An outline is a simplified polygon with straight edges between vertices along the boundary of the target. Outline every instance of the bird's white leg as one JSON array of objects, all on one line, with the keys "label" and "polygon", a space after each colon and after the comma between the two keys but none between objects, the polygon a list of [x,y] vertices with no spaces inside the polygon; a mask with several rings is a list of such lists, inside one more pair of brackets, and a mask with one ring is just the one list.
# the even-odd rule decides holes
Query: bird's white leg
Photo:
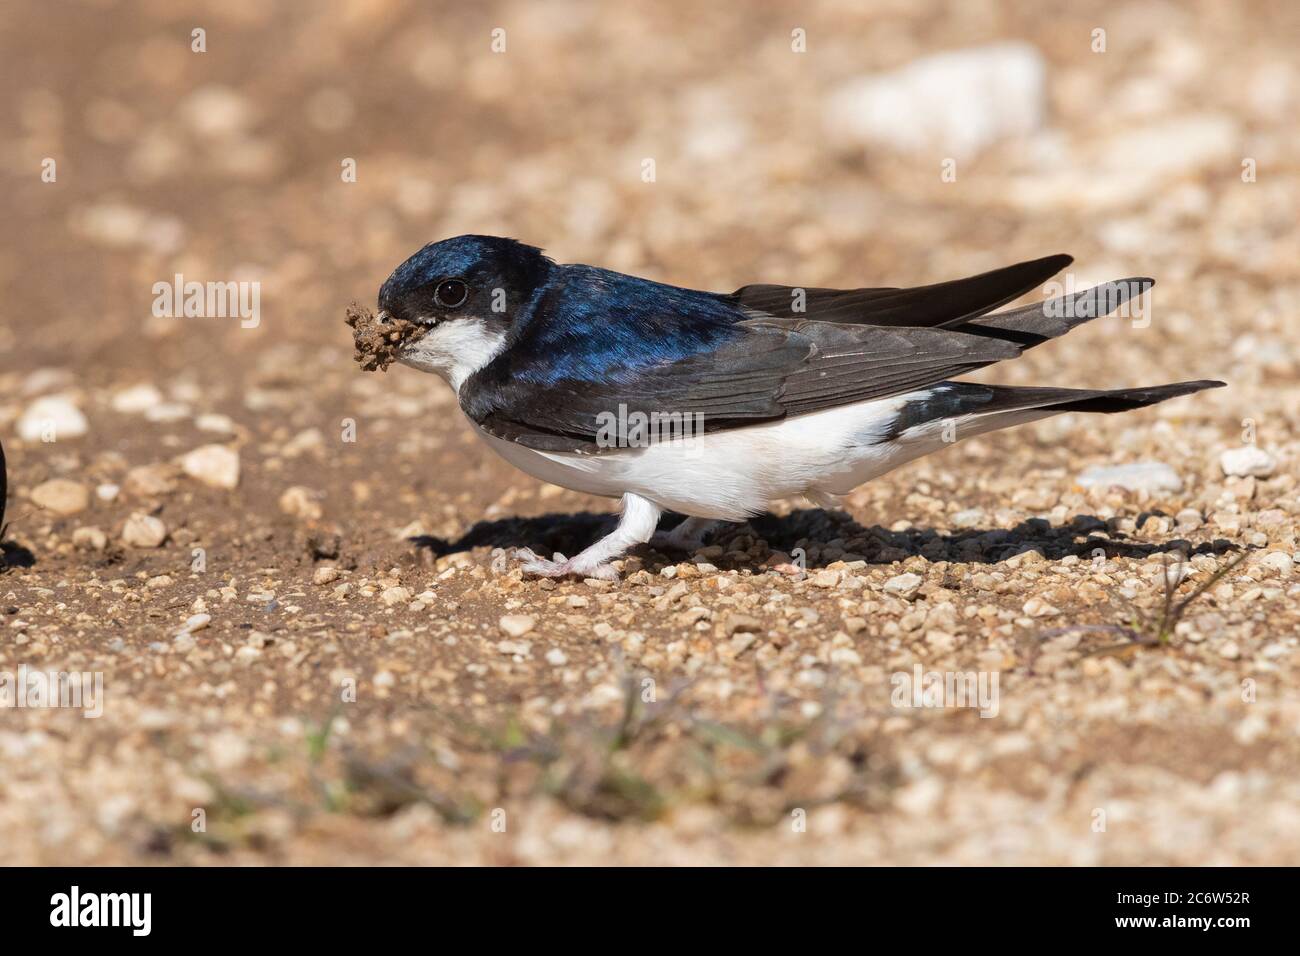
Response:
[{"label": "bird's white leg", "polygon": [[564,555],[556,553],[551,561],[541,559],[529,549],[520,549],[516,555],[525,562],[522,567],[525,572],[550,577],[572,575],[617,581],[617,572],[609,562],[623,554],[629,547],[649,541],[657,526],[661,513],[660,508],[644,498],[630,494],[623,494],[620,522],[615,530],[571,559],[566,559]]},{"label": "bird's white leg", "polygon": [[651,539],[652,546],[667,549],[688,552],[694,551],[703,546],[705,537],[721,521],[694,517],[688,517],[668,532],[657,532]]}]

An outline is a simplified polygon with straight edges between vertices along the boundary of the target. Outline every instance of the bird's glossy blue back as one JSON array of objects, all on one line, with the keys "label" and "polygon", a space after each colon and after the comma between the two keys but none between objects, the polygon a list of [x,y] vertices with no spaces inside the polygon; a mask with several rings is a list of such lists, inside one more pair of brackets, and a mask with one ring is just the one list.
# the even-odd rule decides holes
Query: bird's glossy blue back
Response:
[{"label": "bird's glossy blue back", "polygon": [[746,315],[722,296],[678,287],[585,265],[567,265],[555,269],[531,316],[524,318],[515,347],[534,357],[545,356],[547,360],[525,369],[522,362],[516,367],[536,381],[571,379],[598,381],[617,380],[620,375],[708,351],[739,333],[732,326]]}]

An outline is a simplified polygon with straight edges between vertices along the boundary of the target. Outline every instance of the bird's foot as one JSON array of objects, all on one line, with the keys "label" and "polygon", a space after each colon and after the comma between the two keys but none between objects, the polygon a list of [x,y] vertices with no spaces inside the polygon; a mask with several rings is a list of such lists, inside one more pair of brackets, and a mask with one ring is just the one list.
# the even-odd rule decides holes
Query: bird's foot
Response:
[{"label": "bird's foot", "polygon": [[612,581],[618,581],[618,572],[611,563],[595,561],[580,554],[571,559],[566,559],[563,554],[556,552],[551,561],[541,558],[528,548],[516,550],[516,557],[524,563],[520,566],[525,573],[554,578],[573,576]]},{"label": "bird's foot", "polygon": [[655,532],[648,544],[657,550],[690,553],[704,546],[703,536],[677,536],[674,531]]},{"label": "bird's foot", "polygon": [[706,538],[716,525],[716,521],[688,518],[669,531],[657,532],[651,537],[649,544],[657,549],[691,553],[705,546]]}]

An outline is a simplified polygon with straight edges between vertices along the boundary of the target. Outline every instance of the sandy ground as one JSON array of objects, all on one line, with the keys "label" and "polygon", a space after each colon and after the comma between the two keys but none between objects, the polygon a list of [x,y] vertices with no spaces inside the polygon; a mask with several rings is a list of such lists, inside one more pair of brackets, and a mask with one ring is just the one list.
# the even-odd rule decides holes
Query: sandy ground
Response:
[{"label": "sandy ground", "polygon": [[[1292,5],[1054,3],[723,5],[328,3],[114,3],[12,4],[0,29],[6,227],[1,240],[0,427],[11,471],[0,604],[0,668],[102,674],[102,717],[53,707],[0,709],[0,843],[7,863],[829,863],[1274,864],[1300,861],[1299,487],[1300,126],[1299,14]],[[755,280],[834,286],[920,284],[1068,250],[1076,282],[1154,275],[1149,323],[1103,319],[982,376],[988,381],[1102,387],[1219,377],[1231,386],[1125,416],[1069,416],[964,443],[861,488],[832,513],[802,503],[735,529],[688,558],[640,549],[614,583],[521,579],[508,549],[574,552],[608,525],[613,503],[543,485],[509,468],[471,435],[446,385],[407,368],[360,372],[342,316],[421,243],[468,231],[509,235],[546,247],[559,261],[586,261],[692,287],[728,290]],[[1029,42],[1045,60],[1043,123],[970,154],[856,146],[824,125],[824,107],[840,84],[935,52],[1008,40]],[[154,283],[259,282],[259,319],[154,316]],[[983,680],[987,707],[917,706],[906,685],[916,670]],[[1086,468],[1160,462],[1177,477],[1154,491],[1082,486]],[[1182,614],[1162,614],[1167,566],[1189,552],[1174,603],[1209,585]],[[1225,475],[1221,454],[1246,448],[1252,476]]]}]

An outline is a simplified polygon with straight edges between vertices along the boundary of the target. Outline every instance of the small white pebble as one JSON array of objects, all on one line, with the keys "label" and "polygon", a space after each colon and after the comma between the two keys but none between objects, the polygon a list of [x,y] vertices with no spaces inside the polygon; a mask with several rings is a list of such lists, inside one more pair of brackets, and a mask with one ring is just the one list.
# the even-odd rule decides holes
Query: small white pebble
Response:
[{"label": "small white pebble", "polygon": [[70,397],[59,395],[50,395],[38,398],[30,404],[19,419],[17,425],[18,434],[25,441],[33,442],[54,441],[85,435],[88,429],[87,419]]},{"label": "small white pebble", "polygon": [[1168,465],[1158,462],[1140,462],[1115,466],[1100,466],[1087,469],[1076,477],[1076,482],[1084,488],[1097,487],[1103,488],[1118,487],[1134,491],[1145,490],[1150,492],[1182,490],[1182,478]]},{"label": "small white pebble", "polygon": [[164,401],[164,397],[156,387],[147,383],[126,388],[116,393],[111,400],[111,406],[116,412],[131,414],[139,414]]},{"label": "small white pebble", "polygon": [[1038,597],[1032,597],[1024,604],[1023,609],[1024,613],[1030,617],[1035,618],[1051,617],[1060,613],[1059,609]]},{"label": "small white pebble", "polygon": [[156,517],[139,513],[135,513],[128,518],[123,528],[121,539],[129,546],[139,548],[157,548],[166,540],[167,532],[165,524]]},{"label": "small white pebble", "polygon": [[411,593],[406,587],[396,586],[385,589],[381,595],[382,602],[387,606],[393,606],[411,601]]},{"label": "small white pebble", "polygon": [[512,637],[519,637],[532,631],[537,623],[531,615],[512,614],[502,616],[499,621],[499,627],[503,632]]},{"label": "small white pebble", "polygon": [[81,512],[89,506],[89,494],[84,486],[68,479],[56,478],[45,482],[35,487],[31,492],[31,501],[39,507],[57,515],[66,516]]},{"label": "small white pebble", "polygon": [[1220,454],[1220,466],[1225,476],[1249,476],[1265,478],[1271,475],[1275,468],[1275,461],[1270,454],[1254,445],[1245,445],[1240,447],[1226,450]]},{"label": "small white pebble", "polygon": [[107,547],[107,536],[101,529],[91,526],[77,528],[73,533],[72,540],[74,547],[85,550],[102,551]]},{"label": "small white pebble", "polygon": [[839,584],[841,577],[839,570],[828,569],[819,571],[812,579],[813,586],[823,588],[834,588]]},{"label": "small white pebble", "polygon": [[313,573],[312,584],[321,585],[329,584],[337,580],[340,574],[337,568],[329,566],[323,566],[316,569]]},{"label": "small white pebble", "polygon": [[913,598],[919,591],[924,582],[920,575],[910,572],[894,576],[885,582],[884,589],[886,593],[907,599]]},{"label": "small white pebble", "polygon": [[182,470],[189,476],[211,487],[229,490],[236,488],[240,477],[240,457],[237,451],[226,446],[217,444],[210,444],[192,450],[180,459]]},{"label": "small white pebble", "polygon": [[1282,576],[1287,576],[1291,574],[1294,566],[1294,561],[1290,555],[1285,552],[1279,551],[1274,551],[1269,553],[1262,559],[1261,563],[1265,566],[1275,571]]}]

